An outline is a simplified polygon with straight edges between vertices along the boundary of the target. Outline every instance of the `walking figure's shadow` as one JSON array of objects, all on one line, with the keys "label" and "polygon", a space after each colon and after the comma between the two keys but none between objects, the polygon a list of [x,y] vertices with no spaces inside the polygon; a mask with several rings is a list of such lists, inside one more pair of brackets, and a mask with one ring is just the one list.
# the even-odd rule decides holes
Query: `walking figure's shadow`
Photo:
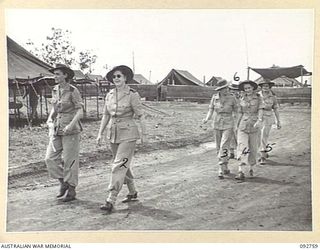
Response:
[{"label": "walking figure's shadow", "polygon": [[257,176],[251,176],[253,177],[246,176],[244,181],[235,180],[235,174],[229,174],[228,177],[224,178],[226,179],[224,180],[235,181],[239,183],[254,183],[269,184],[280,185],[284,185],[299,186],[299,184],[292,182],[294,181],[280,180],[274,180],[263,177]]},{"label": "walking figure's shadow", "polygon": [[118,209],[113,212],[118,213],[131,213],[131,212],[139,214],[143,216],[152,217],[153,219],[160,220],[165,220],[169,221],[181,219],[183,218],[183,216],[177,213],[167,210],[155,208],[151,206],[146,206],[142,204],[138,199],[137,201],[126,203],[128,204],[128,208],[122,209]]}]

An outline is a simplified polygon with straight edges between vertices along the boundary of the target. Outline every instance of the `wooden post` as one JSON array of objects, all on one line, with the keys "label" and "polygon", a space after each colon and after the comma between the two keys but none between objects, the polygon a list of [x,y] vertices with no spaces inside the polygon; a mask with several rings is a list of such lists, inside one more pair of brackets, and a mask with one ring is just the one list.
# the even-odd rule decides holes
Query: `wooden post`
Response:
[{"label": "wooden post", "polygon": [[303,67],[301,67],[301,82],[302,86],[304,86],[303,79]]},{"label": "wooden post", "polygon": [[88,118],[86,117],[87,115],[87,107],[86,92],[86,83],[84,83],[84,95],[85,107],[84,118]]},{"label": "wooden post", "polygon": [[43,111],[41,110],[43,110],[42,107],[42,88],[40,88],[40,120],[42,120]]},{"label": "wooden post", "polygon": [[48,110],[47,97],[46,92],[45,93],[44,92],[45,102],[46,113],[47,119],[49,115]]},{"label": "wooden post", "polygon": [[97,82],[96,89],[97,91],[96,92],[97,106],[97,117],[99,120],[99,79],[96,79],[96,84]]},{"label": "wooden post", "polygon": [[[16,103],[16,89],[14,85],[13,88],[13,93],[14,107],[14,127],[16,127],[16,122],[18,114],[17,115],[16,105],[15,107]],[[19,113],[19,108],[18,111]]]},{"label": "wooden post", "polygon": [[247,67],[247,80],[249,80],[250,76],[250,67]]}]

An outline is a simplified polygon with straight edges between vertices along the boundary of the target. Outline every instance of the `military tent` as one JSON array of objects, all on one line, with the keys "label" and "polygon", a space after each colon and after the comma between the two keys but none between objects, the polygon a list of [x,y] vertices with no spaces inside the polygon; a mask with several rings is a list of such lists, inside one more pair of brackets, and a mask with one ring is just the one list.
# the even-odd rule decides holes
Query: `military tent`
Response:
[{"label": "military tent", "polygon": [[166,77],[160,82],[158,84],[159,88],[162,85],[189,85],[200,86],[204,86],[204,84],[190,73],[188,71],[184,70],[180,70],[172,69]]},{"label": "military tent", "polygon": [[131,82],[129,83],[132,84],[154,84],[148,80],[141,74],[134,74],[134,76]]},{"label": "military tent", "polygon": [[[303,87],[303,85],[297,80],[293,78],[290,78],[286,76],[282,76],[272,80],[275,83],[275,87]],[[263,81],[263,77],[260,77],[254,81],[257,83],[259,83]]]},{"label": "military tent", "polygon": [[219,80],[224,79],[222,77],[218,77],[212,76],[212,78],[205,84],[208,86],[215,86]]},{"label": "military tent", "polygon": [[268,79],[273,80],[280,77],[285,76],[291,78],[296,78],[300,76],[311,75],[312,75],[312,73],[307,71],[302,64],[297,66],[289,67],[285,67],[273,66],[269,68],[251,68],[250,66],[250,69],[259,74],[263,77]]},{"label": "military tent", "polygon": [[8,77],[9,81],[16,80],[28,80],[38,78],[42,76],[48,76],[52,75],[48,70],[52,67],[39,59],[33,55],[17,43],[7,36],[7,50],[8,72]]}]

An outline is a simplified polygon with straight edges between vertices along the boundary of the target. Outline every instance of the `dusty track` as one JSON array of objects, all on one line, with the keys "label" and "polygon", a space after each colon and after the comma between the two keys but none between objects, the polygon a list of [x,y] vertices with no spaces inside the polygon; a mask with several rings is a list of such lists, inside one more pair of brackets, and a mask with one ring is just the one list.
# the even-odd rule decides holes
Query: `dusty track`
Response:
[{"label": "dusty track", "polygon": [[299,231],[312,230],[310,139],[310,109],[291,109],[282,112],[283,129],[272,131],[270,142],[276,142],[267,165],[255,168],[255,177],[240,183],[233,179],[237,169],[237,162],[231,159],[230,166],[232,174],[224,180],[218,180],[216,170],[217,160],[215,156],[214,145],[209,143],[196,146],[190,146],[167,150],[161,149],[146,152],[140,151],[136,154],[134,171],[139,192],[139,201],[129,204],[123,204],[119,201],[127,194],[126,185],[122,190],[114,213],[107,215],[98,208],[104,201],[110,172],[108,159],[92,159],[82,165],[77,200],[66,204],[54,199],[58,186],[56,182],[48,179],[46,172],[10,180],[8,194],[7,231],[45,231],[120,230],[246,230],[273,231],[290,230]]}]

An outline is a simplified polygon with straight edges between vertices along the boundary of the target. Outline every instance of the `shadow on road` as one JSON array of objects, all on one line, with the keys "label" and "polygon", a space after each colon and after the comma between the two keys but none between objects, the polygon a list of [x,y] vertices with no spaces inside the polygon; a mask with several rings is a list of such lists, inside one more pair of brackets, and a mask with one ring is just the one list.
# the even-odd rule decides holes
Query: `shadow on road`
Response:
[{"label": "shadow on road", "polygon": [[126,216],[129,216],[131,212],[139,214],[143,216],[152,217],[153,219],[160,220],[165,220],[169,221],[181,219],[183,218],[183,216],[169,210],[158,209],[150,206],[146,206],[141,203],[142,202],[137,201],[135,202],[128,203],[128,208],[124,209],[115,210],[115,213],[125,213],[129,214]]},{"label": "shadow on road", "polygon": [[281,180],[282,181],[269,179],[268,178],[262,177],[257,176],[249,177],[246,176],[245,181],[243,181],[235,180],[235,174],[228,174],[230,175],[226,176],[224,180],[233,181],[237,182],[238,183],[247,183],[245,182],[253,183],[270,184],[281,185],[285,185],[298,186],[300,185],[291,181]]},{"label": "shadow on road", "polygon": [[274,161],[268,159],[267,161],[267,165],[274,166],[282,166],[289,167],[287,166],[291,167],[289,166],[298,167],[310,167],[310,165],[309,164],[305,165],[299,164],[294,164],[291,162],[285,162],[281,163]]}]

